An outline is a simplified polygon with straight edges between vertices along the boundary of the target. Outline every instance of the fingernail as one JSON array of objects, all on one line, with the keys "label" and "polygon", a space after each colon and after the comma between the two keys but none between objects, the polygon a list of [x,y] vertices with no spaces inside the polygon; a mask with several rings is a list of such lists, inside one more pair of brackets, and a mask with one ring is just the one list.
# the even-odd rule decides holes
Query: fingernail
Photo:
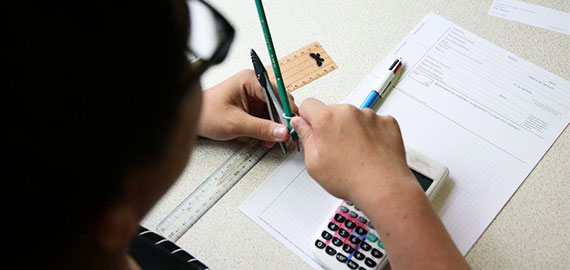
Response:
[{"label": "fingernail", "polygon": [[274,127],[272,133],[274,139],[280,141],[284,140],[285,139],[288,132],[288,130],[285,126],[281,125],[278,125]]},{"label": "fingernail", "polygon": [[263,145],[267,148],[271,148],[276,144],[275,142],[263,141]]},{"label": "fingernail", "polygon": [[298,133],[303,127],[303,120],[298,117],[296,117],[291,120],[291,125],[295,131],[296,130]]}]

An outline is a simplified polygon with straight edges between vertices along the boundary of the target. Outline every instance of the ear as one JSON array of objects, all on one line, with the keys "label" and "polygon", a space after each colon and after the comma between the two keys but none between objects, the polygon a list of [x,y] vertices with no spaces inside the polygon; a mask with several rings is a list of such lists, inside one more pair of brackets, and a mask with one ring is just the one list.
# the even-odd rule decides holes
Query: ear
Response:
[{"label": "ear", "polygon": [[135,209],[129,204],[125,202],[123,203],[119,202],[118,204],[114,204],[108,208],[100,215],[100,219],[96,222],[95,235],[96,246],[104,252],[111,252],[124,251],[127,246],[130,242],[136,231],[138,226],[138,221]]}]

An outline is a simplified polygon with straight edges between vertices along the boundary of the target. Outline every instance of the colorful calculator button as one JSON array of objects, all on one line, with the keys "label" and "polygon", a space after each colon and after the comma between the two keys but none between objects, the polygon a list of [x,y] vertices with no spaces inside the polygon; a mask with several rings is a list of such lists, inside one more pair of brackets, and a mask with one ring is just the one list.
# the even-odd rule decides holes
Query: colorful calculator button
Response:
[{"label": "colorful calculator button", "polygon": [[378,242],[379,243],[377,243],[380,248],[385,249],[382,242],[381,241],[380,239]]},{"label": "colorful calculator button", "polygon": [[373,243],[377,241],[378,239],[379,238],[375,235],[371,233],[368,233],[366,237],[367,237],[367,240]]},{"label": "colorful calculator button", "polygon": [[344,201],[335,211],[333,219],[328,221],[319,238],[314,243],[318,252],[328,254],[323,256],[327,257],[340,267],[337,269],[370,270],[375,269],[380,263],[382,266],[386,256],[383,244],[380,239],[372,224],[362,212],[350,201]]}]

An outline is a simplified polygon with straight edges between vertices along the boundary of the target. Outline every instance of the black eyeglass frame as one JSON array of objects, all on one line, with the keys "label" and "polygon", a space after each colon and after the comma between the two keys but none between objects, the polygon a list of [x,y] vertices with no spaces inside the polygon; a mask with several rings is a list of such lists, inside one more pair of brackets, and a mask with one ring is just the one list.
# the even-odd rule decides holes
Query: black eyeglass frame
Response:
[{"label": "black eyeglass frame", "polygon": [[[228,54],[230,48],[235,36],[235,31],[231,24],[226,20],[224,16],[219,13],[216,9],[206,2],[202,0],[186,0],[185,3],[189,16],[191,16],[188,4],[189,1],[197,1],[205,5],[212,13],[215,17],[216,21],[221,29],[217,32],[224,35],[221,40],[210,59],[203,59],[199,58],[195,61],[191,63],[192,71],[192,75],[193,79],[197,79],[210,67],[220,63],[225,59]],[[189,39],[193,37],[191,31],[189,34]],[[192,53],[191,48],[188,48],[189,52]]]}]

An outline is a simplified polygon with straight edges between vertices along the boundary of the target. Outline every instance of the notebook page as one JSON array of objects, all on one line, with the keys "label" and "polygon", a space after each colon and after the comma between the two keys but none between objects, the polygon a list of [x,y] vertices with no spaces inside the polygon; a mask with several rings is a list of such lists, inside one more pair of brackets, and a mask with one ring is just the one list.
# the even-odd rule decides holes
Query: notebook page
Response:
[{"label": "notebook page", "polygon": [[[361,83],[343,102],[359,106],[382,73],[386,70],[395,58],[403,57],[405,64],[401,79],[378,110],[378,114],[393,115],[399,122],[405,144],[448,166],[451,174],[433,203],[444,224],[461,252],[466,253],[498,213],[570,121],[570,83],[430,12],[406,37]],[[245,214],[316,269],[321,268],[311,255],[314,237],[320,225],[340,202],[317,185],[305,172],[302,152],[292,154],[239,209]]]}]

